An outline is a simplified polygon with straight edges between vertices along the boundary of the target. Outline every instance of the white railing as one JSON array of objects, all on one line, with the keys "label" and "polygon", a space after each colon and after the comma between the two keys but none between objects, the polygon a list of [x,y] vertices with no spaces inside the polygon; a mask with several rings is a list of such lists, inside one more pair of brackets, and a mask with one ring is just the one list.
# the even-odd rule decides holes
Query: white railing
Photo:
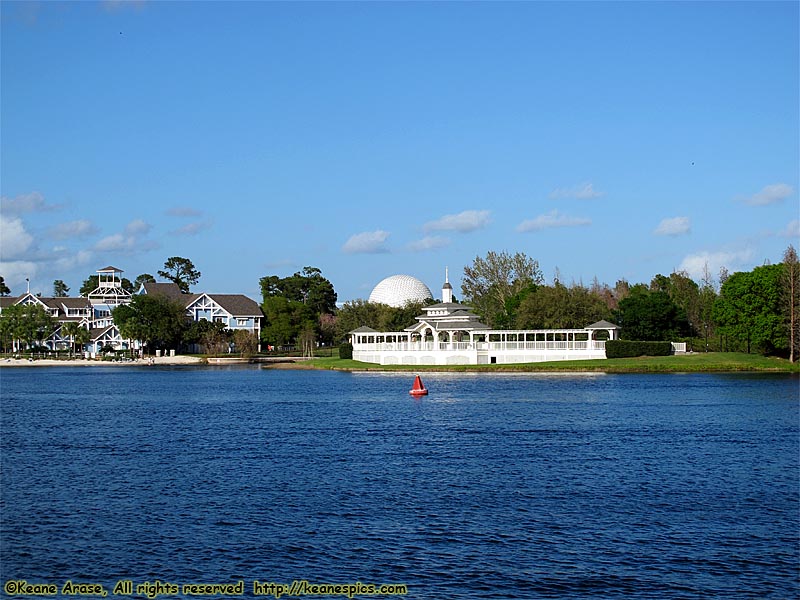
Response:
[{"label": "white railing", "polygon": [[574,350],[578,351],[599,350],[604,350],[606,341],[587,341],[550,341],[528,342],[478,342],[474,343],[466,342],[423,342],[373,343],[354,343],[354,350],[362,352],[428,352],[436,350],[443,351],[488,350],[500,351],[519,350]]}]

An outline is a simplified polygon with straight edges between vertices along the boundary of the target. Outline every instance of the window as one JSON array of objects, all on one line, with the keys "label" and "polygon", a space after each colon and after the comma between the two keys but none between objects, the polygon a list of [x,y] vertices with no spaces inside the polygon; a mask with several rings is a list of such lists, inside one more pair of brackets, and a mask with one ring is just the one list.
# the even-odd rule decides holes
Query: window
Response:
[{"label": "window", "polygon": [[247,326],[249,321],[248,319],[238,318],[237,321],[237,325],[240,326]]}]

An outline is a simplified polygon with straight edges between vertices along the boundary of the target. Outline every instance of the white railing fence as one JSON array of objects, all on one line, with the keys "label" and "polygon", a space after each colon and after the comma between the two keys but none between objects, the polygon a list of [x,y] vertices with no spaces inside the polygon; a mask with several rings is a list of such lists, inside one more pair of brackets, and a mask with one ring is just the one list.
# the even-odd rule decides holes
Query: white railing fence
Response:
[{"label": "white railing fence", "polygon": [[422,342],[358,343],[354,344],[354,351],[369,352],[381,351],[386,352],[419,352],[439,350],[444,351],[471,350],[492,350],[497,351],[520,350],[552,350],[556,351],[571,350],[605,350],[605,341],[593,341],[560,341],[516,342]]}]

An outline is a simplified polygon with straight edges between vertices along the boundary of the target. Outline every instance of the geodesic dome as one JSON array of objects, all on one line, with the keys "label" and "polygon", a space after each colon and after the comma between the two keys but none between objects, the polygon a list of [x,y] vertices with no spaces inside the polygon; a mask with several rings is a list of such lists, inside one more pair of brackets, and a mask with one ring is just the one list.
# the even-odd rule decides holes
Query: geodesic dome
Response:
[{"label": "geodesic dome", "polygon": [[375,286],[370,295],[368,301],[370,302],[386,304],[393,307],[402,307],[411,302],[423,302],[433,297],[429,288],[421,281],[413,276],[405,275],[394,275],[384,279]]}]

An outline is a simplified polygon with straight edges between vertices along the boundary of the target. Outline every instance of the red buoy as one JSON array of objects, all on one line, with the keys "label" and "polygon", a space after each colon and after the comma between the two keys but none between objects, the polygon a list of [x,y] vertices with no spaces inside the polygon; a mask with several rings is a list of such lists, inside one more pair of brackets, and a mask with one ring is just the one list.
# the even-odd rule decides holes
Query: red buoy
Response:
[{"label": "red buoy", "polygon": [[410,395],[417,397],[420,396],[427,395],[428,391],[423,384],[419,375],[418,374],[415,378],[412,389],[409,391]]}]

